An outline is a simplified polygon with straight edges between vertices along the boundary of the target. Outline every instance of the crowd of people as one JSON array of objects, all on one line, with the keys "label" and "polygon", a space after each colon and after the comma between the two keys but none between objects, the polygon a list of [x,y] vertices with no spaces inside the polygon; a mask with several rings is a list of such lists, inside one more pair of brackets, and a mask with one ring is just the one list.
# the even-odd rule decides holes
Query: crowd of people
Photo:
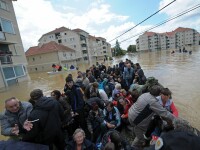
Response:
[{"label": "crowd of people", "polygon": [[[146,77],[139,63],[134,64],[131,60],[126,59],[126,61],[115,65],[106,67],[103,63],[96,66],[92,66],[84,72],[78,71],[76,77],[69,74],[66,78],[63,92],[57,90],[53,90],[50,97],[44,97],[42,89],[35,89],[30,94],[30,98],[29,102],[21,101],[14,97],[5,100],[5,110],[1,117],[1,134],[10,137],[10,139],[46,145],[51,150],[55,149],[60,150],[94,150],[98,149],[109,150],[136,150],[146,148],[153,148],[148,145],[159,145],[155,142],[162,138],[162,133],[167,134],[172,132],[189,133],[197,142],[192,141],[194,146],[198,147],[199,135],[199,131],[191,126],[187,121],[179,118],[178,111],[172,99],[172,93],[168,88],[164,87],[153,77],[146,78]],[[124,130],[131,132],[135,137],[134,141],[129,141],[120,133]]]}]

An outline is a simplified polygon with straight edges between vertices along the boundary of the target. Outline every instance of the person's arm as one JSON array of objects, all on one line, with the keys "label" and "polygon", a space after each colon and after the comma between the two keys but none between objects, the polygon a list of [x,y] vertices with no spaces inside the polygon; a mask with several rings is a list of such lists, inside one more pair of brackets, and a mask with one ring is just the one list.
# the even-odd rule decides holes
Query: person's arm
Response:
[{"label": "person's arm", "polygon": [[150,103],[150,109],[158,115],[162,117],[170,119],[172,122],[175,118],[175,116],[170,112],[164,108],[160,105],[159,101],[156,101],[156,100]]},{"label": "person's arm", "polygon": [[121,123],[121,117],[119,111],[115,106],[114,108],[116,112],[116,120],[117,122],[116,127],[118,127]]},{"label": "person's arm", "polygon": [[14,135],[16,134],[12,133],[12,131],[14,127],[11,127],[13,126],[9,123],[8,118],[9,117],[3,116],[1,119],[1,134],[5,136],[9,136]]},{"label": "person's arm", "polygon": [[175,117],[178,117],[178,111],[174,104],[174,102],[172,102],[170,108],[172,112]]},{"label": "person's arm", "polygon": [[91,120],[91,112],[89,112],[89,114],[86,121],[87,121],[87,126],[90,133],[93,133],[92,125]]}]

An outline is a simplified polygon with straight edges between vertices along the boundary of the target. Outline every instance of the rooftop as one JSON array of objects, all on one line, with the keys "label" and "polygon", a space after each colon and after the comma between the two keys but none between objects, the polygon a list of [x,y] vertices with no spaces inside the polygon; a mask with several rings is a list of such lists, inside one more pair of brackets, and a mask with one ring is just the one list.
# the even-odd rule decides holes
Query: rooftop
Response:
[{"label": "rooftop", "polygon": [[30,56],[34,55],[47,53],[51,52],[62,51],[69,51],[73,52],[76,51],[68,47],[61,44],[59,44],[53,41],[50,42],[45,44],[44,43],[41,47],[39,46],[30,47],[25,53],[26,56]]}]

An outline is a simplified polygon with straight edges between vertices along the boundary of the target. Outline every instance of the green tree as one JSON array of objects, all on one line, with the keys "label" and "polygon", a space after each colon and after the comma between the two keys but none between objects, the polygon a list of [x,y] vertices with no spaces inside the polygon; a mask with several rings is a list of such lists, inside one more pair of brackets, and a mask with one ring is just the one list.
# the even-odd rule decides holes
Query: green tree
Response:
[{"label": "green tree", "polygon": [[137,52],[136,49],[136,45],[129,45],[127,49],[127,52],[132,52],[130,53]]},{"label": "green tree", "polygon": [[116,40],[116,44],[114,48],[115,50],[115,56],[119,56],[124,54],[122,50],[118,41],[119,40]]}]

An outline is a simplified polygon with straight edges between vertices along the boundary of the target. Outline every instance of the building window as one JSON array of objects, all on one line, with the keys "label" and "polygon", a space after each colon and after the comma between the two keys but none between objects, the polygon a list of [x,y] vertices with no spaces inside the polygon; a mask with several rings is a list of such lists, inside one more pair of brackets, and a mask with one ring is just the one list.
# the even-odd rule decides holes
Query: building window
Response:
[{"label": "building window", "polygon": [[67,35],[67,33],[64,33],[64,35]]},{"label": "building window", "polygon": [[0,22],[2,25],[2,31],[5,32],[13,34],[15,34],[13,26],[11,21],[4,19],[0,18]]},{"label": "building window", "polygon": [[88,60],[88,58],[86,57],[84,57],[84,60]]},{"label": "building window", "polygon": [[58,40],[58,43],[62,43],[62,40]]},{"label": "building window", "polygon": [[31,58],[33,59],[34,62],[35,60],[35,58]]},{"label": "building window", "polygon": [[74,48],[76,48],[76,45],[74,45]]},{"label": "building window", "polygon": [[35,71],[37,71],[37,68],[35,68]]},{"label": "building window", "polygon": [[7,4],[5,2],[1,1],[0,2],[0,8],[6,10],[8,10]]}]

